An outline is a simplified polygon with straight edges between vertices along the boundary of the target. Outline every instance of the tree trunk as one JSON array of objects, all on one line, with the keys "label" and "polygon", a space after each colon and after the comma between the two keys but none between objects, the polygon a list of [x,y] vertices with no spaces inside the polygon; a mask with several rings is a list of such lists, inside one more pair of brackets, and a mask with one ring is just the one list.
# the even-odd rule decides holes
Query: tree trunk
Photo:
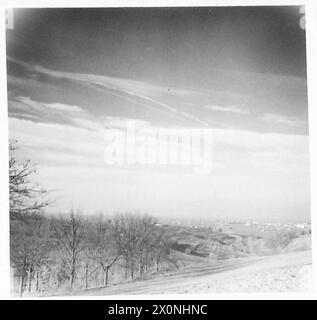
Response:
[{"label": "tree trunk", "polygon": [[19,297],[22,297],[23,291],[23,287],[24,277],[22,276],[20,276],[19,289]]},{"label": "tree trunk", "polygon": [[31,291],[31,270],[27,270],[27,287],[29,294]]},{"label": "tree trunk", "polygon": [[131,279],[135,278],[134,277],[134,264],[133,255],[131,258],[131,272],[130,270]]},{"label": "tree trunk", "polygon": [[69,281],[70,288],[71,287],[72,289],[74,278],[73,274],[71,273]]},{"label": "tree trunk", "polygon": [[158,257],[156,261],[157,265],[157,269],[156,267],[157,271],[158,272],[159,272],[160,262],[160,257]]},{"label": "tree trunk", "polygon": [[70,287],[72,288],[74,282],[76,269],[76,259],[74,255],[74,251],[71,259],[71,269],[69,283]]},{"label": "tree trunk", "polygon": [[72,288],[74,280],[75,273],[75,269],[73,265],[70,273],[70,275],[69,284],[71,288]]},{"label": "tree trunk", "polygon": [[145,264],[145,272],[147,275],[148,271],[148,251],[146,251]]},{"label": "tree trunk", "polygon": [[88,277],[89,265],[90,264],[86,263],[85,270],[85,289],[88,289]]},{"label": "tree trunk", "polygon": [[107,266],[104,271],[104,281],[103,285],[106,286],[108,285],[109,269],[109,266]]},{"label": "tree trunk", "polygon": [[37,269],[36,274],[36,289],[35,287],[36,292],[39,292],[39,272]]},{"label": "tree trunk", "polygon": [[125,269],[125,279],[129,278],[128,277],[128,256],[125,257],[126,262]]},{"label": "tree trunk", "polygon": [[142,277],[143,271],[142,256],[141,256],[139,260],[139,267],[140,277]]},{"label": "tree trunk", "polygon": [[94,283],[95,287],[99,286],[99,280],[98,282],[99,276],[99,270],[97,270],[94,274]]},{"label": "tree trunk", "polygon": [[60,285],[60,281],[61,283],[60,279],[60,278],[61,277],[57,276],[57,280],[56,289],[59,289]]}]

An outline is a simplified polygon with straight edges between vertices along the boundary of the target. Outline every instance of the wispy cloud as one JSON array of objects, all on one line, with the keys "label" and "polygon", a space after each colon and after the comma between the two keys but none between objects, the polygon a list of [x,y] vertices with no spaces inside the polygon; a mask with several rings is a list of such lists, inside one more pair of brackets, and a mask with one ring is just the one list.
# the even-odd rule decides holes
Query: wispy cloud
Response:
[{"label": "wispy cloud", "polygon": [[250,113],[249,110],[244,109],[234,106],[226,106],[210,105],[206,105],[205,108],[214,111],[221,112],[225,112],[239,114],[246,114]]},{"label": "wispy cloud", "polygon": [[53,70],[36,65],[31,65],[22,61],[9,57],[8,58],[9,61],[16,63],[29,70],[49,76],[54,78],[71,80],[93,88],[106,90],[108,93],[116,95],[122,98],[135,103],[146,108],[153,109],[170,114],[179,118],[183,118],[191,120],[204,126],[209,126],[209,123],[196,116],[191,113],[187,112],[163,102],[159,100],[159,97],[163,95],[176,95],[184,96],[193,94],[197,96],[198,92],[174,88],[171,90],[158,86],[153,85],[145,82],[128,79],[115,78],[103,75],[77,73],[65,72]]},{"label": "wispy cloud", "polygon": [[303,123],[303,121],[299,120],[299,119],[287,117],[282,115],[271,113],[266,113],[260,118],[263,120],[266,122],[267,122],[280,125],[284,125],[292,127],[297,127],[302,125]]},{"label": "wispy cloud", "polygon": [[33,100],[29,97],[22,96],[18,96],[13,99],[10,99],[8,104],[9,106],[9,115],[10,117],[26,119],[32,119],[39,122],[48,122],[69,124],[75,126],[82,127],[88,129],[94,129],[101,128],[101,122],[95,119],[90,113],[83,109],[79,107],[74,105],[70,105],[59,103],[46,103],[38,101]]}]

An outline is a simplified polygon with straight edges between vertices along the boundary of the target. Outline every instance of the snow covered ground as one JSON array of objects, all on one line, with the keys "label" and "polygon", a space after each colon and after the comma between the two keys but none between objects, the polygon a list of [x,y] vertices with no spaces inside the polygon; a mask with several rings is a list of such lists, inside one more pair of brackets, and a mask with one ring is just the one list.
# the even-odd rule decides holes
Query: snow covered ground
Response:
[{"label": "snow covered ground", "polygon": [[297,252],[285,253],[272,256],[240,258],[216,261],[212,261],[196,263],[175,271],[167,273],[154,275],[150,278],[145,280],[136,280],[106,287],[79,291],[71,294],[84,295],[156,294],[173,293],[185,294],[188,293],[213,293],[254,292],[299,292],[312,290],[312,261],[311,250]]}]

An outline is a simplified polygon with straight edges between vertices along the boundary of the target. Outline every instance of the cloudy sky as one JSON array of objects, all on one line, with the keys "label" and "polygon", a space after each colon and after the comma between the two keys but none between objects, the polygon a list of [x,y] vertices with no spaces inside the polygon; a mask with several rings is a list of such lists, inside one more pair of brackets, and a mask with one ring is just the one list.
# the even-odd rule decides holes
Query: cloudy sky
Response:
[{"label": "cloudy sky", "polygon": [[[305,32],[299,25],[300,18],[299,7],[225,8],[33,9],[15,9],[15,25],[13,30],[7,30],[7,51],[9,135],[19,142],[18,158],[31,159],[38,167],[37,181],[53,192],[56,201],[51,211],[64,211],[73,206],[87,213],[137,210],[164,217],[205,217],[225,219],[309,220],[309,170]],[[104,162],[104,128],[121,130],[127,121],[132,119],[145,128],[210,128],[213,135],[213,168],[209,175],[196,175],[192,170],[171,166],[112,166]]]}]

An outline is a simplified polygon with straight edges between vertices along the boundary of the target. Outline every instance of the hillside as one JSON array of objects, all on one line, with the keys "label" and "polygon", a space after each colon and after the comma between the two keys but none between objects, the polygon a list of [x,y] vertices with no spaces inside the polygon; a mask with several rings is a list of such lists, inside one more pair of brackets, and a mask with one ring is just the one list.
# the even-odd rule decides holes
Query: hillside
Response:
[{"label": "hillside", "polygon": [[190,293],[221,293],[244,292],[297,292],[311,290],[312,269],[311,271],[311,251],[304,251],[302,252],[289,253],[263,257],[241,258],[218,261],[213,263],[209,262],[193,264],[173,272],[167,273],[163,275],[154,275],[151,279],[130,281],[122,284],[114,285],[102,288],[78,291],[74,294],[81,295],[109,295],[132,294],[156,294],[175,293],[179,294]]},{"label": "hillside", "polygon": [[203,228],[169,225],[158,225],[166,233],[166,244],[168,248],[160,263],[159,269],[154,263],[145,275],[137,275],[134,279],[127,280],[120,276],[120,264],[115,264],[110,273],[111,281],[107,286],[94,285],[91,289],[74,288],[70,290],[66,288],[45,293],[44,295],[104,295],[137,294],[182,293],[239,292],[269,292],[292,291],[309,291],[311,280],[311,237],[310,233],[296,227],[281,230],[270,226],[270,230],[248,228],[235,225],[224,230],[215,230],[208,228]]},{"label": "hillside", "polygon": [[271,255],[286,252],[309,250],[311,249],[311,236],[307,232],[294,227],[293,229],[286,228],[281,230],[270,226],[269,230],[258,230],[258,226],[254,227],[235,224],[229,227],[225,225],[219,232],[208,228],[199,228],[176,226],[164,226],[168,232],[172,235],[169,241],[170,247],[176,251],[199,257],[214,259],[226,259],[242,257],[254,256]]}]

